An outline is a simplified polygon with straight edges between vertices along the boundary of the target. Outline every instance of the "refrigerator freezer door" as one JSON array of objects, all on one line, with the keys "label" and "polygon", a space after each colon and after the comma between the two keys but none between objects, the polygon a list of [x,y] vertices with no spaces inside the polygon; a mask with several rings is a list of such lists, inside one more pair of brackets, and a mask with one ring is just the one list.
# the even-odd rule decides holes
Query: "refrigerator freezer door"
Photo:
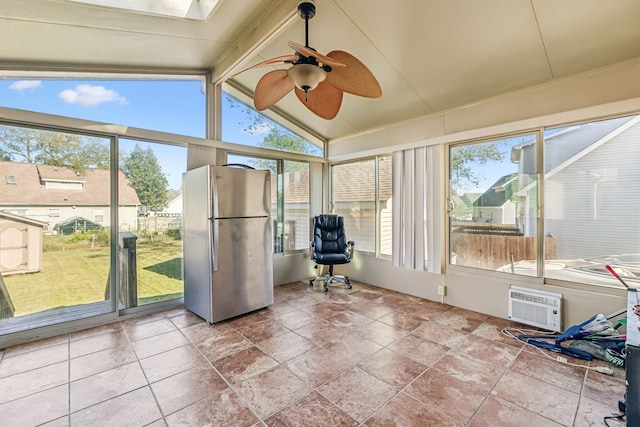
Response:
[{"label": "refrigerator freezer door", "polygon": [[265,171],[228,167],[217,166],[211,167],[212,197],[214,202],[213,209],[213,218],[221,218],[270,216],[271,175],[269,171]]},{"label": "refrigerator freezer door", "polygon": [[217,230],[217,247],[212,248],[216,258],[217,269],[213,272],[212,295],[213,312],[212,321],[216,322],[253,311],[273,304],[273,279],[271,229],[269,217],[230,219],[213,220],[213,230]]}]

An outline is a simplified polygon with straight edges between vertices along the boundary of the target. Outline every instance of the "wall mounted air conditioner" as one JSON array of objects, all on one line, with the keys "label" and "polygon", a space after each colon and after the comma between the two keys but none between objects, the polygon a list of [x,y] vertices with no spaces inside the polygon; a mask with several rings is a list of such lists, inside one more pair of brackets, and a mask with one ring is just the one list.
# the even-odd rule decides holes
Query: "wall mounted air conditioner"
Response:
[{"label": "wall mounted air conditioner", "polygon": [[509,299],[508,316],[511,320],[525,324],[534,326],[556,332],[561,332],[561,311],[562,295],[548,292],[513,286],[509,289]]}]

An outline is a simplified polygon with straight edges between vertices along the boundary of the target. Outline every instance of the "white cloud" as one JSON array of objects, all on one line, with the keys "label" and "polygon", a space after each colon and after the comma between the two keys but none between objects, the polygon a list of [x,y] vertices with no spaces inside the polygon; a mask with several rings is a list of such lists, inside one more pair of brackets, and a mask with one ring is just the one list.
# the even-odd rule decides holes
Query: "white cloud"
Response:
[{"label": "white cloud", "polygon": [[59,98],[68,103],[73,104],[77,104],[83,106],[97,106],[106,102],[115,102],[121,105],[127,104],[127,99],[113,90],[107,89],[103,86],[95,86],[87,84],[80,84],[74,89],[68,89],[59,93]]},{"label": "white cloud", "polygon": [[9,89],[18,91],[22,91],[28,89],[34,90],[42,85],[42,81],[38,80],[24,80],[20,81],[17,81],[13,83],[9,86]]}]

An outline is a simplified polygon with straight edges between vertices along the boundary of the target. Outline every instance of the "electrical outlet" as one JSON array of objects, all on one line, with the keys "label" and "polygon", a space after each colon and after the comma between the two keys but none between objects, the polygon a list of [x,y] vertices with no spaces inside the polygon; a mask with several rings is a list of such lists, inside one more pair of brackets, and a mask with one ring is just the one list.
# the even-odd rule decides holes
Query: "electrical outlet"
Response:
[{"label": "electrical outlet", "polygon": [[446,294],[446,286],[442,285],[439,285],[438,288],[438,295],[441,296],[445,296]]}]

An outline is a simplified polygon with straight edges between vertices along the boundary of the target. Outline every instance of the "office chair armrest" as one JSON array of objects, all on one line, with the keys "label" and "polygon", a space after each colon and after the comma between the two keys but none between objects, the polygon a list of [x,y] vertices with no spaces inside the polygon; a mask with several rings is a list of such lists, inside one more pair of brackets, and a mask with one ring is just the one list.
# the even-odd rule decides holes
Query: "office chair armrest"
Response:
[{"label": "office chair armrest", "polygon": [[355,243],[355,241],[351,240],[347,242],[347,251],[349,252],[351,259],[353,256],[354,249]]},{"label": "office chair armrest", "polygon": [[314,241],[310,241],[310,245],[309,254],[310,259],[313,259],[314,254],[315,250],[315,245]]}]

